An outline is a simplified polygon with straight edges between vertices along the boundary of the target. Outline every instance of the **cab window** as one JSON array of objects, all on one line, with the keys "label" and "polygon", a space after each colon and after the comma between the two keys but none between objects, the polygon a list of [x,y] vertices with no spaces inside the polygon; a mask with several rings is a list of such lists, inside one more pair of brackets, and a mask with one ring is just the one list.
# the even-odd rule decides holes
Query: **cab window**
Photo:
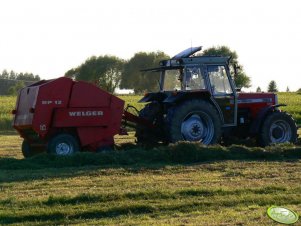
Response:
[{"label": "cab window", "polygon": [[205,85],[204,78],[201,70],[200,67],[187,67],[185,70],[185,89],[188,90],[204,89],[206,88]]},{"label": "cab window", "polygon": [[223,66],[208,66],[207,69],[209,78],[211,85],[212,92],[214,95],[218,95],[231,94],[233,93],[226,71],[225,67]]}]

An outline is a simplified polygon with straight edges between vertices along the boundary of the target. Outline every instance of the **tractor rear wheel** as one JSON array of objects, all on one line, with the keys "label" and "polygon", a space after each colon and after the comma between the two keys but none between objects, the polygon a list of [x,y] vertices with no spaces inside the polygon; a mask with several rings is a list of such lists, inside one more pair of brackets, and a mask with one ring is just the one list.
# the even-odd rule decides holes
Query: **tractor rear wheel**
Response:
[{"label": "tractor rear wheel", "polygon": [[77,139],[73,136],[69,134],[64,134],[66,133],[62,134],[59,134],[53,137],[49,142],[47,147],[47,151],[48,153],[57,155],[62,156],[71,155],[75,153],[80,151],[80,147]]},{"label": "tractor rear wheel", "polygon": [[176,142],[181,140],[192,141],[200,142],[206,145],[218,143],[221,137],[221,121],[217,111],[213,105],[206,101],[202,100],[190,100],[192,101],[187,101],[178,106],[170,108],[168,111],[167,120],[169,137],[171,142]]},{"label": "tractor rear wheel", "polygon": [[289,142],[294,143],[296,142],[298,136],[297,133],[297,126],[292,116],[285,112],[276,111],[268,115],[264,121],[261,127],[258,137],[258,142],[260,146],[267,146],[272,144]]}]

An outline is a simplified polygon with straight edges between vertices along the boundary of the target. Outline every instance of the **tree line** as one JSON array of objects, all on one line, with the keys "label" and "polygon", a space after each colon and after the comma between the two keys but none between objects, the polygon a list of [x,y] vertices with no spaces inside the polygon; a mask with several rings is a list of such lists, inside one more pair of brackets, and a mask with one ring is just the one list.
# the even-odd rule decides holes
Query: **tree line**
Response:
[{"label": "tree line", "polygon": [[[139,52],[127,61],[116,56],[109,55],[95,56],[90,57],[83,63],[77,67],[70,69],[64,75],[78,81],[85,81],[90,82],[107,91],[113,93],[116,88],[127,89],[133,89],[137,95],[146,92],[158,91],[159,87],[159,72],[154,72],[140,71],[143,69],[158,67],[161,60],[169,59],[171,57],[161,51],[155,52]],[[230,65],[230,73],[234,78],[237,88],[247,88],[251,86],[251,79],[245,72],[242,65],[238,62],[238,54],[226,46],[221,46],[217,47],[212,47],[204,50],[200,55],[206,56],[210,55],[227,56],[231,56]],[[40,81],[40,76],[29,73],[18,73],[11,71],[4,70],[0,75],[0,95],[15,95],[19,89],[36,81]],[[268,87],[267,91],[272,92],[279,92],[275,81],[271,81]],[[236,76],[234,76],[235,70],[233,64],[240,68],[240,70],[236,71]],[[261,92],[261,88],[257,87],[257,92]],[[287,92],[289,92],[289,88],[287,86]]]},{"label": "tree line", "polygon": [[[278,88],[275,80],[273,80],[268,84],[267,91],[268,92],[279,92],[279,89]],[[256,92],[262,92],[261,87],[258,86],[256,90]],[[290,90],[288,86],[287,85],[286,92],[290,92]],[[300,93],[301,93],[301,88],[300,88],[295,92]]]},{"label": "tree line", "polygon": [[93,56],[89,58],[81,65],[66,72],[65,76],[78,80],[91,82],[105,90],[112,93],[118,87],[122,89],[134,89],[135,93],[141,93],[145,91],[154,91],[158,89],[159,73],[141,72],[141,69],[156,67],[158,67],[161,60],[170,58],[169,56],[162,52],[158,51],[159,52],[138,52],[129,60],[124,60],[115,56],[106,55],[97,57]]},{"label": "tree line", "polygon": [[[159,72],[154,72],[140,71],[143,69],[158,67],[161,60],[169,59],[171,57],[161,51],[156,52],[138,52],[130,60],[125,60],[115,56],[107,55],[97,57],[93,56],[87,59],[84,63],[77,67],[71,69],[65,73],[65,76],[77,80],[81,80],[91,82],[104,89],[112,93],[118,87],[122,89],[134,89],[135,93],[139,93],[155,91],[159,89]],[[238,56],[236,52],[225,46],[218,47],[212,47],[203,51],[200,55],[208,55],[231,56],[230,65],[230,72],[234,77],[234,64],[241,68],[235,77],[235,81],[237,88],[250,87],[251,78],[247,76],[243,69],[242,65],[239,64],[238,60]]]},{"label": "tree line", "polygon": [[13,71],[8,72],[7,70],[3,70],[0,74],[0,95],[16,95],[18,91],[19,90],[25,86],[29,85],[35,82],[40,80],[40,76],[39,75],[35,75],[31,73],[18,73],[12,70]]}]

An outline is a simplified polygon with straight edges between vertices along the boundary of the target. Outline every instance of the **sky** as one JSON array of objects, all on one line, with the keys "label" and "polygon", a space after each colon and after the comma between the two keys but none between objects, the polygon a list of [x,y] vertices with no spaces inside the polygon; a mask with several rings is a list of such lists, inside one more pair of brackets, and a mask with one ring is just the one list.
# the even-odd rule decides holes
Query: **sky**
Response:
[{"label": "sky", "polygon": [[258,85],[262,90],[266,90],[270,81],[275,80],[280,91],[285,91],[288,87],[293,92],[301,87],[301,0],[212,0],[208,1],[200,0],[112,0],[106,1],[92,0],[0,0],[0,71],[7,70],[37,74],[44,79],[56,78],[62,76],[70,69],[78,66],[91,56],[114,55],[124,59],[130,59],[136,52],[143,51],[148,52],[160,50],[171,56],[191,46],[203,46],[204,49],[214,46],[226,45],[232,50],[236,51],[247,75],[251,77],[252,86],[248,91],[255,91]]}]

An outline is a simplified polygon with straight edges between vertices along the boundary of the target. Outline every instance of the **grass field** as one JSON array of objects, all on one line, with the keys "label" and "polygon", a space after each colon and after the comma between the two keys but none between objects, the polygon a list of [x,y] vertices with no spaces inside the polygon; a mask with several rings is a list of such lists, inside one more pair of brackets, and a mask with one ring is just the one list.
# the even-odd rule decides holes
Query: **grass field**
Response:
[{"label": "grass field", "polygon": [[[68,224],[88,225],[235,225],[278,225],[266,216],[266,209],[273,204],[287,207],[301,214],[301,150],[300,146],[282,145],[267,148],[249,147],[234,145],[227,147],[215,146],[207,148],[199,144],[184,143],[147,149],[137,146],[126,144],[134,141],[132,132],[129,137],[116,136],[117,150],[113,152],[95,154],[91,153],[82,153],[69,157],[58,157],[44,154],[24,160],[20,150],[22,140],[10,128],[10,111],[14,105],[14,97],[0,97],[1,104],[0,113],[0,168],[0,225],[10,224],[17,225],[57,225]],[[301,113],[301,94],[279,94],[279,102],[290,104],[286,108],[300,123]],[[135,104],[139,97],[123,97],[139,109],[143,106]]]},{"label": "grass field", "polygon": [[[256,148],[250,149],[242,149],[236,145],[228,148],[212,147],[209,151],[196,144],[180,144],[167,148],[161,147],[150,150],[139,150],[139,148],[100,154],[84,153],[71,157],[60,157],[42,155],[29,159],[22,159],[19,149],[21,140],[14,134],[0,135],[0,224],[29,225],[79,224],[110,225],[150,225],[154,224],[165,225],[185,225],[189,224],[198,225],[276,225],[266,215],[266,209],[272,205],[279,205],[288,207],[301,214],[301,189],[300,185],[301,175],[301,149],[289,145],[265,149]],[[218,160],[217,156],[221,156],[227,160]],[[199,161],[195,161],[195,156],[199,156]]]},{"label": "grass field", "polygon": [[290,113],[296,121],[298,125],[301,125],[301,96],[300,92],[299,94],[291,92],[292,93],[278,93],[279,101],[279,103],[288,105],[284,107],[281,107],[281,109]]}]

